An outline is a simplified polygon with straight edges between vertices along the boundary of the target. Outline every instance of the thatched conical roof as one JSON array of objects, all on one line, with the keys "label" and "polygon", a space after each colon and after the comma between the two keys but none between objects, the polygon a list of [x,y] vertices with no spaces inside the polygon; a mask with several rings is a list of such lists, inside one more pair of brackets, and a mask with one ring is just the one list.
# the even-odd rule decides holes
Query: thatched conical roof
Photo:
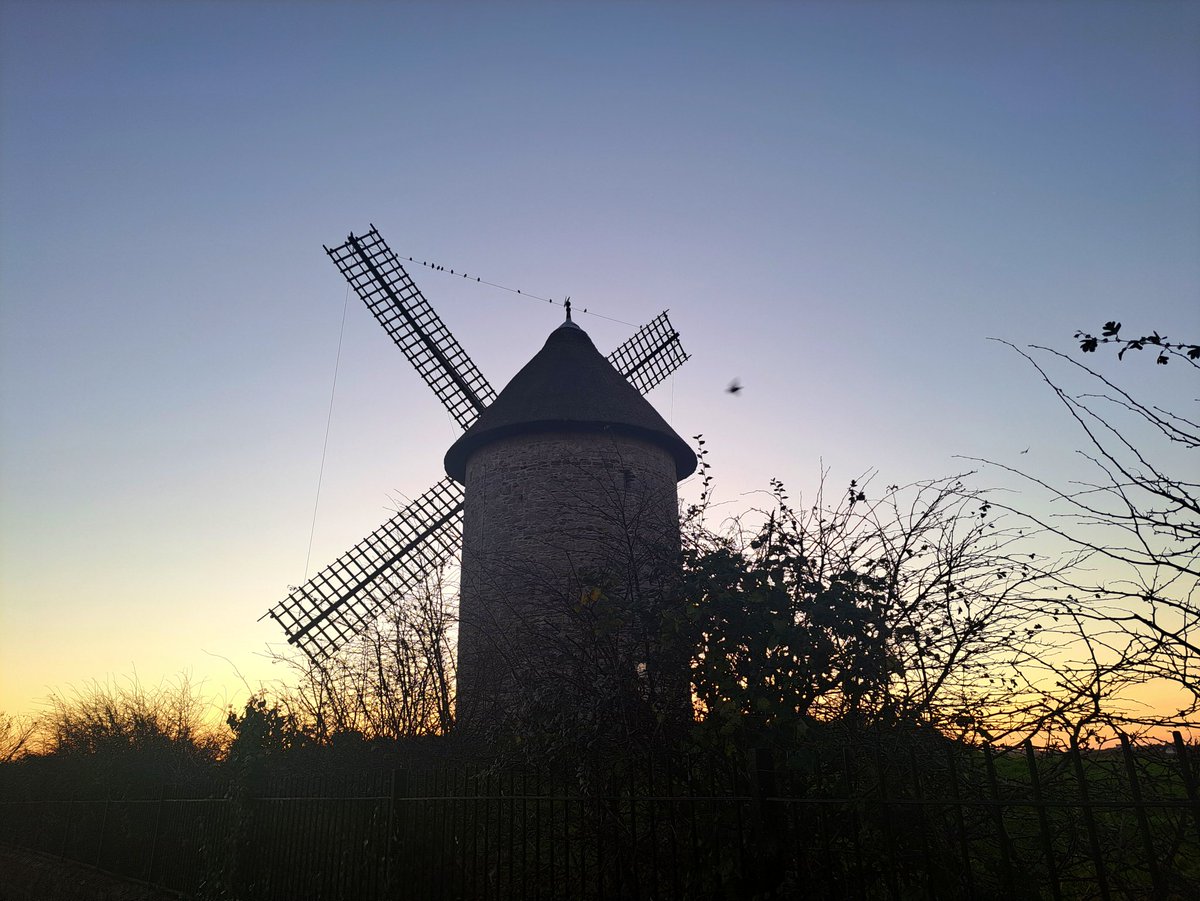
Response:
[{"label": "thatched conical roof", "polygon": [[570,319],[551,333],[542,349],[522,368],[472,426],[447,451],[444,462],[447,473],[462,484],[465,480],[467,460],[475,450],[502,437],[543,432],[613,432],[641,438],[664,447],[674,458],[678,480],[693,473],[698,463],[693,451],[650,404],[598,351],[588,335]]}]

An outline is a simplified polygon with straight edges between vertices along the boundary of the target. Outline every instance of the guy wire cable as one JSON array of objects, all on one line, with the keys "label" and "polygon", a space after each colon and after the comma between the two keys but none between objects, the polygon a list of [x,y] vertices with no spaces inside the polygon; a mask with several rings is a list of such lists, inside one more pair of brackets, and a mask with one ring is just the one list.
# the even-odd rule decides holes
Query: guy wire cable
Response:
[{"label": "guy wire cable", "polygon": [[336,391],[336,386],[340,365],[340,357],[342,348],[350,288],[347,283],[339,333],[339,338],[336,355],[326,424],[314,504],[314,508],[307,551],[303,584],[308,581],[308,574],[318,512],[326,455]]}]

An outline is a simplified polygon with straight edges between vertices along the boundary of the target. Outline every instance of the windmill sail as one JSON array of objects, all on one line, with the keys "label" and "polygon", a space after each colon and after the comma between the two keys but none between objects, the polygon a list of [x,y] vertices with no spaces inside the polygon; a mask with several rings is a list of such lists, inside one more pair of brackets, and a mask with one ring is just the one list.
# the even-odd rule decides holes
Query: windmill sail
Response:
[{"label": "windmill sail", "polygon": [[496,398],[495,392],[413,282],[375,227],[371,226],[369,233],[357,237],[351,234],[345,244],[326,251],[354,289],[462,428],[468,428],[483,409]]},{"label": "windmill sail", "polygon": [[267,615],[281,624],[290,643],[298,646],[316,661],[344,643],[374,619],[395,594],[414,588],[436,567],[457,551],[461,543],[462,487],[446,477],[306,583],[291,590],[287,597],[269,610]]},{"label": "windmill sail", "polygon": [[665,310],[640,329],[608,356],[608,360],[641,394],[646,394],[689,359],[689,355],[682,349],[678,332],[674,330]]}]

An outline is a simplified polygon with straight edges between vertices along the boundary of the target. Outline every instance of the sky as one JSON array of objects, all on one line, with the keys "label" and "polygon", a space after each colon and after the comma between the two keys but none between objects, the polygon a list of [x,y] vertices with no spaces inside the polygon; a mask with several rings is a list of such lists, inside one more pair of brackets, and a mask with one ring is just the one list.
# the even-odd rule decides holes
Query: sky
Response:
[{"label": "sky", "polygon": [[[374,223],[397,252],[600,313],[577,318],[604,353],[667,307],[692,359],[649,397],[682,436],[705,435],[719,500],[731,512],[752,505],[773,476],[811,497],[823,469],[837,486],[874,468],[880,485],[960,473],[981,456],[1052,478],[1071,477],[1076,442],[1054,400],[1004,340],[1074,350],[1073,332],[1120,318],[1129,330],[1200,340],[1200,6],[1181,3],[505,3],[495,4],[0,2],[0,712],[34,712],[49,691],[134,675],[150,686],[184,673],[230,704],[276,672],[263,652],[283,639],[265,609],[438,479],[455,425],[322,252]],[[410,273],[480,368],[498,389],[539,349],[562,309],[418,267]],[[1197,397],[1182,369],[1104,362],[1114,374],[1179,410]]]}]

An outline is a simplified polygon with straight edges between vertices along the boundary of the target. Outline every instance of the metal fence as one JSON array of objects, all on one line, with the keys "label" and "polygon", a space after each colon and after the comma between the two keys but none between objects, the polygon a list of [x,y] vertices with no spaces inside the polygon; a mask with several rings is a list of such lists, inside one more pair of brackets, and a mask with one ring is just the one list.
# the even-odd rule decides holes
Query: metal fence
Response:
[{"label": "metal fence", "polygon": [[1035,753],[1033,748],[971,750],[936,742],[794,749],[785,754],[760,751],[739,762],[691,757],[628,761],[618,767],[560,772],[500,770],[458,766],[274,779],[256,797],[163,797],[146,801],[0,801],[0,840],[78,861],[198,897],[257,899],[472,899],[1005,898],[1083,899],[1200,897],[1200,814],[1193,748],[1176,735],[1172,746],[1134,750],[1126,740],[1109,752]]}]

